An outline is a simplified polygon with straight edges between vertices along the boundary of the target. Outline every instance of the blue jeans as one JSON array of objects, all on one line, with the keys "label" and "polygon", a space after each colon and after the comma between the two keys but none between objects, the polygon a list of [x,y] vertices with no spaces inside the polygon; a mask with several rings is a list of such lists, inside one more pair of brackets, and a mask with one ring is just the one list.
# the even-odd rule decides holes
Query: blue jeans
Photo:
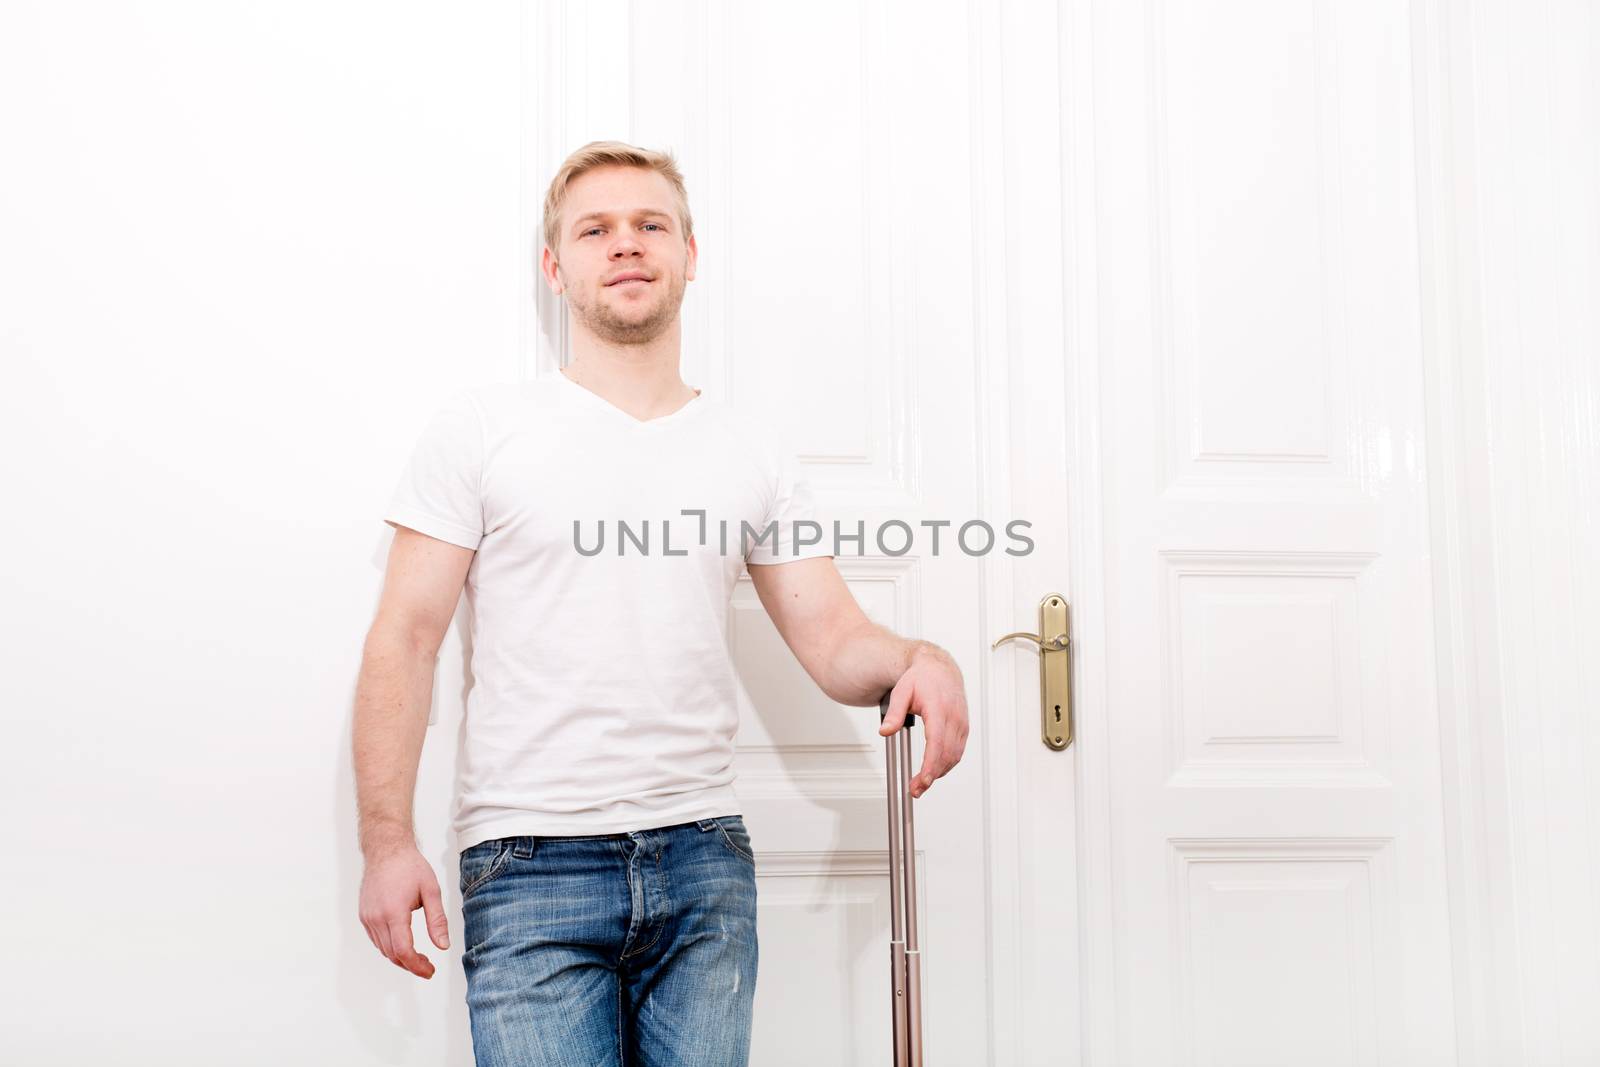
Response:
[{"label": "blue jeans", "polygon": [[463,962],[476,1063],[483,1067],[746,1067],[758,960],[755,861],[742,816],[733,815],[626,833],[590,836],[518,836],[485,841],[462,852],[460,859],[464,928]]}]

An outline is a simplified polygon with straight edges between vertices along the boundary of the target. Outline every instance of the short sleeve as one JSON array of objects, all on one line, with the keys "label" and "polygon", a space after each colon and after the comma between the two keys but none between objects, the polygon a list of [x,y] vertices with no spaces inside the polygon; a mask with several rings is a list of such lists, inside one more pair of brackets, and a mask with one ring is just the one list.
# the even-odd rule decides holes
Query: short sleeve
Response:
[{"label": "short sleeve", "polygon": [[477,550],[484,535],[480,486],[484,444],[483,420],[479,409],[465,390],[448,398],[435,412],[416,443],[409,460],[393,492],[383,520],[391,526],[404,526],[457,546]]},{"label": "short sleeve", "polygon": [[[803,559],[834,555],[830,530],[824,528],[817,518],[812,489],[794,452],[783,443],[767,449],[770,482],[775,488],[763,526],[749,535],[746,562],[757,564],[779,564]],[[797,547],[797,541],[811,542]]]}]

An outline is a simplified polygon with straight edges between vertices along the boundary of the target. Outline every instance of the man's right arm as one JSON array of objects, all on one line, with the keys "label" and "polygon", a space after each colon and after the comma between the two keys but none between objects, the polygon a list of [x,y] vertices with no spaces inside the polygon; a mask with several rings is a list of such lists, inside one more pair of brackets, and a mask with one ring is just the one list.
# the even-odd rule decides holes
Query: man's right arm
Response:
[{"label": "man's right arm", "polygon": [[436,877],[416,847],[413,822],[413,797],[430,705],[436,656],[456,607],[474,552],[398,525],[389,556],[384,587],[374,622],[365,641],[356,695],[352,742],[358,809],[358,839],[366,864],[360,905],[362,921],[375,945],[391,960],[423,977],[432,977],[432,963],[414,951],[410,928],[411,912],[423,905],[430,933],[441,948],[447,947],[445,920]]}]

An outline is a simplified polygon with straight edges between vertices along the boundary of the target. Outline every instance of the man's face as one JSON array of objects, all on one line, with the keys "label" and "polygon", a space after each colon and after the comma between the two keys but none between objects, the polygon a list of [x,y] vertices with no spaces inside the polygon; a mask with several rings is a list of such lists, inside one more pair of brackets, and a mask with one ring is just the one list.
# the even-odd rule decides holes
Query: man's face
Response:
[{"label": "man's face", "polygon": [[[685,243],[672,186],[665,177],[653,171],[627,166],[604,166],[584,173],[569,185],[560,220],[558,259],[546,248],[542,258],[543,272],[555,291],[566,295],[573,318],[595,335],[614,344],[645,344],[660,335],[678,317],[687,281],[693,279],[697,252],[692,239]],[[643,275],[643,280],[623,280],[635,274]]]}]

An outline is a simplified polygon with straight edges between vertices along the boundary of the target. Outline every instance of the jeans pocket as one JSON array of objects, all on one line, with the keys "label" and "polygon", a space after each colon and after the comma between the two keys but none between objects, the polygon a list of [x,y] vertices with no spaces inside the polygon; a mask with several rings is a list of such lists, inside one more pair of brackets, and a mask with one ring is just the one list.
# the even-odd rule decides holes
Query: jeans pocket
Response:
[{"label": "jeans pocket", "polygon": [[503,870],[512,852],[513,838],[500,838],[479,843],[462,852],[460,858],[460,888],[463,901]]},{"label": "jeans pocket", "polygon": [[731,851],[752,863],[755,862],[752,844],[741,815],[719,817],[716,821],[722,833],[722,838]]}]

